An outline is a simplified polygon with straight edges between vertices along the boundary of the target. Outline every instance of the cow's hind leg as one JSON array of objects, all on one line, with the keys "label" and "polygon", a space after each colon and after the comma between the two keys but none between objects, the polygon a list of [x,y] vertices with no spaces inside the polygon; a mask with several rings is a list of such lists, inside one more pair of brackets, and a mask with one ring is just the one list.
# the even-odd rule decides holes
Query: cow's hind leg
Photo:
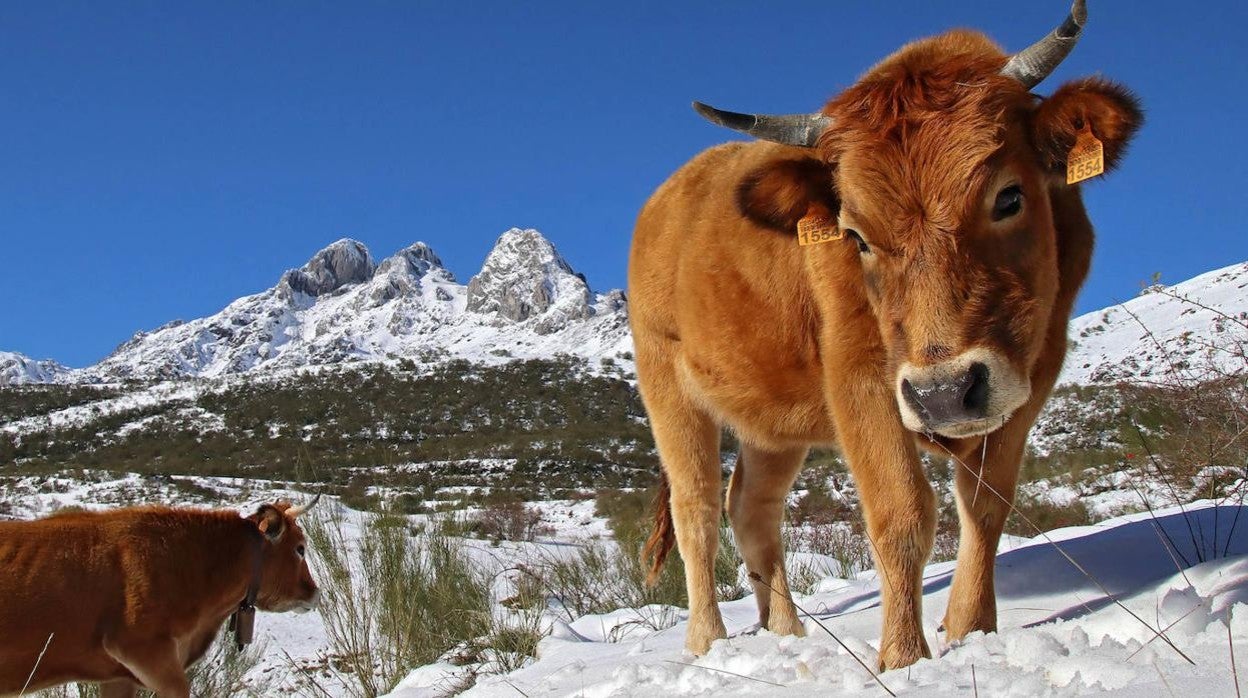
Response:
[{"label": "cow's hind leg", "polygon": [[807,454],[805,447],[778,451],[767,451],[742,444],[742,453],[733,471],[728,487],[727,506],[737,545],[752,577],[757,574],[762,581],[752,581],[759,610],[760,624],[776,634],[804,635],[804,629],[797,615],[788,584],[780,528],[787,496]]},{"label": "cow's hind leg", "polygon": [[705,654],[714,640],[726,637],[726,630],[717,604],[714,565],[718,549],[721,511],[722,471],[719,456],[720,429],[712,419],[684,396],[667,366],[648,364],[638,346],[639,369],[650,367],[643,377],[651,379],[643,384],[643,395],[662,465],[670,487],[670,509],[678,549],[684,563],[689,605],[689,624],[686,636],[686,648],[696,654]]}]

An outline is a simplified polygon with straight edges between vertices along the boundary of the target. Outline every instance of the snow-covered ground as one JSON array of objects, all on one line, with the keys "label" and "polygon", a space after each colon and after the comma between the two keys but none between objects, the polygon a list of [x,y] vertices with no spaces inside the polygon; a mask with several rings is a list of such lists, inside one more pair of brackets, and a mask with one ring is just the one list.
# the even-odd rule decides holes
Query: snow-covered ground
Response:
[{"label": "snow-covered ground", "polygon": [[[997,580],[1000,632],[987,635],[977,633],[949,647],[942,643],[937,627],[947,601],[953,563],[931,564],[924,574],[924,620],[935,656],[906,669],[887,672],[878,677],[895,694],[919,696],[1030,696],[1105,693],[1123,696],[1234,695],[1230,648],[1233,637],[1241,667],[1248,658],[1248,519],[1233,527],[1239,508],[1203,502],[1185,508],[1119,518],[1093,526],[1060,530],[1003,550],[998,557]],[[879,605],[880,580],[871,571],[852,581],[826,578],[814,594],[796,599],[814,617],[806,622],[807,638],[781,637],[757,630],[754,598],[721,604],[731,638],[717,642],[705,657],[695,658],[682,652],[685,622],[657,632],[634,628],[622,641],[608,642],[613,626],[635,620],[635,610],[582,618],[570,624],[555,621],[535,663],[505,676],[483,676],[467,696],[885,695],[873,677],[829,635],[833,633],[870,667],[876,666],[881,617]],[[418,669],[391,694],[397,698],[438,695],[444,676],[437,666]],[[1074,568],[1054,546],[1079,561],[1096,581]],[[1163,628],[1166,639],[1192,661],[1154,635]],[[1193,565],[1181,570],[1180,557]]]},{"label": "snow-covered ground", "polygon": [[[1233,695],[1228,626],[1242,666],[1248,659],[1248,506],[1203,502],[1111,519],[1093,526],[1063,529],[1029,540],[1006,537],[997,560],[997,580],[1000,632],[945,645],[937,628],[947,602],[953,562],[929,565],[924,574],[924,625],[935,656],[906,669],[883,673],[879,678],[894,694],[915,696],[1108,694],[1126,696]],[[468,696],[572,696],[885,694],[872,676],[828,633],[833,633],[868,666],[876,667],[880,632],[879,579],[871,570],[848,580],[829,575],[796,601],[809,614],[806,638],[780,637],[758,629],[752,596],[721,604],[730,638],[716,643],[706,657],[684,654],[685,610],[667,607],[627,609],[568,620],[565,611],[548,613],[542,621],[550,634],[539,645],[539,658],[511,675],[482,675]],[[21,506],[11,513],[28,518],[68,505],[99,506],[141,498],[173,503],[194,501],[195,491],[207,491],[236,502],[241,513],[276,498],[300,499],[307,496],[263,481],[227,478],[129,478],[93,481],[89,472],[82,478],[20,478],[5,485]],[[304,671],[313,671],[318,686],[331,695],[345,695],[345,676],[328,669],[332,653],[318,613],[259,615],[256,636],[264,658],[249,675],[270,691],[286,693],[311,691]],[[604,521],[595,516],[593,500],[537,503],[545,529],[535,544],[462,540],[472,559],[493,573],[544,555],[565,555],[591,538],[610,538]],[[438,663],[414,669],[392,694],[397,698],[441,695],[463,669]],[[365,536],[364,514],[340,508],[348,541]],[[801,556],[825,569],[838,569],[835,560]],[[1195,664],[1153,636],[1157,628]],[[1091,574],[1088,578],[1063,557],[1064,551]],[[322,507],[342,507],[328,497]]]}]

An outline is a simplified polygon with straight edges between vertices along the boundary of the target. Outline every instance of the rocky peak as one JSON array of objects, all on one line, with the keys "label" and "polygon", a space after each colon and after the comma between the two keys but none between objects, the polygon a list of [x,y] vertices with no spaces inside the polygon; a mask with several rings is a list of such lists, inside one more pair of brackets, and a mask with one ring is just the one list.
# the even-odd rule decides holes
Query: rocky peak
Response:
[{"label": "rocky peak", "polygon": [[428,245],[422,242],[417,242],[382,261],[376,271],[376,275],[389,274],[396,272],[418,278],[424,276],[432,271],[440,271],[447,281],[453,281],[453,274],[445,268],[442,261]]},{"label": "rocky peak", "polygon": [[360,283],[369,280],[374,272],[374,264],[367,248],[360,242],[344,238],[333,243],[315,254],[301,269],[287,271],[278,286],[314,297],[329,293],[349,284]]},{"label": "rocky peak", "polygon": [[472,278],[467,287],[467,309],[472,312],[497,315],[501,319],[512,322],[521,322],[544,315],[538,331],[544,333],[556,331],[570,320],[585,318],[592,314],[590,290],[583,277],[575,272],[548,241],[536,230],[514,228],[503,233],[486,259],[481,272]]},{"label": "rocky peak", "polygon": [[16,352],[0,351],[0,386],[20,385],[30,383],[45,383],[54,382],[68,373],[70,369],[53,360],[36,360]]},{"label": "rocky peak", "polygon": [[368,295],[374,304],[381,304],[403,296],[414,298],[424,297],[426,291],[432,294],[432,300],[443,301],[450,300],[451,296],[442,286],[455,284],[454,275],[444,267],[442,261],[426,243],[418,242],[382,261],[374,275]]}]

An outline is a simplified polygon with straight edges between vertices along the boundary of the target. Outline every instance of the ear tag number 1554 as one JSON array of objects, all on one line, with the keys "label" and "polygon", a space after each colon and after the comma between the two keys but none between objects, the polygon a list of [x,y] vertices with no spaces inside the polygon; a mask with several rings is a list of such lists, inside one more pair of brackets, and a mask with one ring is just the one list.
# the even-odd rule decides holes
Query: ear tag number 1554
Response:
[{"label": "ear tag number 1554", "polygon": [[842,239],[845,234],[836,226],[836,221],[822,216],[808,214],[798,221],[797,230],[799,244],[803,246],[812,245]]},{"label": "ear tag number 1554", "polygon": [[1092,132],[1089,124],[1085,123],[1084,129],[1077,135],[1076,141],[1067,158],[1067,184],[1074,184],[1104,173],[1103,144]]}]

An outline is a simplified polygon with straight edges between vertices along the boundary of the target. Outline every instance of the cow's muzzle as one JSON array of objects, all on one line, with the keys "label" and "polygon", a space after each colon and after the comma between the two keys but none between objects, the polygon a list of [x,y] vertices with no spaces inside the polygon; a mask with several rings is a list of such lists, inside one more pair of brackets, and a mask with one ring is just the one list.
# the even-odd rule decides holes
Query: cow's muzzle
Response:
[{"label": "cow's muzzle", "polygon": [[918,432],[933,433],[952,438],[962,438],[984,434],[999,428],[1017,408],[1026,401],[1030,393],[1029,382],[998,353],[978,347],[940,364],[922,366],[906,363],[899,372],[896,387],[897,399],[903,423],[908,429]]}]

